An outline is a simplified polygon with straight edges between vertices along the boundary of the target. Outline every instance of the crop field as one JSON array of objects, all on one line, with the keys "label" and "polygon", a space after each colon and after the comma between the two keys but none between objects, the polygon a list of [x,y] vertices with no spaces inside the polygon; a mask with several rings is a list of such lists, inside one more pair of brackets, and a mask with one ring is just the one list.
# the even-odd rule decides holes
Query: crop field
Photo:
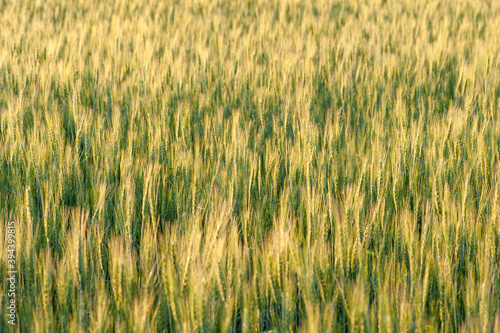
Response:
[{"label": "crop field", "polygon": [[500,332],[500,1],[473,0],[209,0],[163,1],[115,0],[27,1],[13,0],[0,3],[0,332],[496,332]]}]

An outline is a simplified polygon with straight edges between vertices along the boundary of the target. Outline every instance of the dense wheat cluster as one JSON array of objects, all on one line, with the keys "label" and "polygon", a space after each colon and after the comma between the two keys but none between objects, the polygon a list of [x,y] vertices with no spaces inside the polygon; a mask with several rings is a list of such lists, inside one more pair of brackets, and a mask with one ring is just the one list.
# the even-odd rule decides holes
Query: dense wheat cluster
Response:
[{"label": "dense wheat cluster", "polygon": [[0,332],[12,330],[7,317],[7,222],[16,221],[17,257],[17,327],[23,332],[89,331],[142,332],[343,332],[500,331],[500,1],[413,0],[308,1],[304,0],[75,1],[3,1],[0,11]]}]

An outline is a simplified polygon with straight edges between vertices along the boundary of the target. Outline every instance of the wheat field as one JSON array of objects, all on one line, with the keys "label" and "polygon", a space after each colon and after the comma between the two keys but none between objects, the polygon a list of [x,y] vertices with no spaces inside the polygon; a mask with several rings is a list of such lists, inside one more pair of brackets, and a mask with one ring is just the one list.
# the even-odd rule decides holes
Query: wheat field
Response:
[{"label": "wheat field", "polygon": [[[159,1],[117,0],[25,1],[13,0],[0,5],[0,332],[500,332],[500,1],[489,0],[330,0],[180,0]],[[14,326],[9,320],[9,236],[8,223],[15,222],[16,309]]]}]

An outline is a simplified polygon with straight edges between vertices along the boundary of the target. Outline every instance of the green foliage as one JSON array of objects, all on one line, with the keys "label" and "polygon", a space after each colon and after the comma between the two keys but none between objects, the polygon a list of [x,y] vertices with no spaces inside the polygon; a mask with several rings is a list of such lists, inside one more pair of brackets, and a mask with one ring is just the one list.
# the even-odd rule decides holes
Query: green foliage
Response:
[{"label": "green foliage", "polygon": [[[500,331],[500,149],[500,48],[500,6],[493,1],[300,1],[83,1],[10,2],[2,4],[0,48],[0,233],[5,236],[8,220],[17,222],[18,316],[20,331],[164,332],[227,331],[277,332]],[[6,309],[7,242],[0,236],[0,306]],[[5,311],[0,311],[0,332],[9,330]]]}]

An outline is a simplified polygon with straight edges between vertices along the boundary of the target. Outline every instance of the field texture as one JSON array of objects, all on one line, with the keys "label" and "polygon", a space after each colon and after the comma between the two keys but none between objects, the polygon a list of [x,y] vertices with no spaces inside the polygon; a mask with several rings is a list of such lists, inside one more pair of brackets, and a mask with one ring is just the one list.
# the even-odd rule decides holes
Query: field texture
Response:
[{"label": "field texture", "polygon": [[[316,0],[62,1],[2,1],[0,13],[0,332],[153,332],[360,332],[500,332],[500,1],[431,0],[333,1]],[[9,324],[9,225],[15,221],[16,326]]]}]

